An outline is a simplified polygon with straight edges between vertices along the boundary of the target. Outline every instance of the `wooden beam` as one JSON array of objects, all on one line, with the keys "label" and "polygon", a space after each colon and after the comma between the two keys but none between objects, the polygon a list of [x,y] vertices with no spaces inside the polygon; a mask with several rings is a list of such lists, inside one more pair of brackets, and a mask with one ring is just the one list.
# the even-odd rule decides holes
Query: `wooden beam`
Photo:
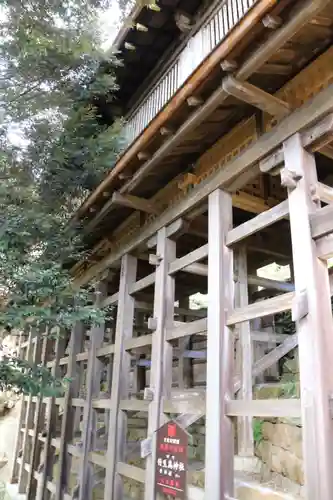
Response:
[{"label": "wooden beam", "polygon": [[116,473],[117,463],[121,461],[125,461],[126,453],[126,417],[120,410],[119,405],[121,400],[128,397],[130,385],[130,363],[131,357],[129,352],[124,347],[125,342],[131,340],[133,335],[134,303],[134,298],[130,295],[129,290],[135,283],[137,268],[137,259],[129,255],[125,255],[122,260],[116,328],[115,343],[115,353],[113,363],[112,383],[111,394],[111,405],[108,434],[106,477],[104,495],[105,500],[112,498],[122,498],[123,494],[123,484],[121,479]]},{"label": "wooden beam", "polygon": [[333,202],[333,187],[328,186],[322,183],[318,182],[316,186],[316,190],[315,193],[321,201],[328,204],[332,204]]},{"label": "wooden beam", "polygon": [[291,310],[292,304],[292,300],[294,297],[294,292],[286,293],[273,298],[260,301],[243,308],[235,309],[233,313],[228,317],[227,324],[230,326],[246,321],[262,317],[268,316],[289,310]]},{"label": "wooden beam", "polygon": [[324,207],[319,209],[318,209],[313,213],[310,216],[311,233],[313,238],[317,239],[322,237],[328,235],[333,232],[333,205],[328,205]]},{"label": "wooden beam", "polygon": [[291,75],[293,70],[293,66],[290,64],[283,64],[267,63],[258,69],[256,73],[260,74],[277,75]]},{"label": "wooden beam", "polygon": [[277,148],[286,139],[300,130],[304,129],[318,120],[329,111],[333,111],[333,84],[326,89],[321,91],[318,95],[285,118],[275,130],[266,133],[231,161],[204,183],[196,188],[186,197],[174,206],[167,210],[148,226],[138,233],[119,249],[111,253],[101,261],[90,268],[76,280],[78,284],[84,284],[108,267],[114,262],[119,260],[124,253],[132,251],[145,241],[152,237],[160,228],[171,223],[204,201],[208,195],[218,187],[224,186],[226,189],[231,182],[235,186],[242,187],[242,175],[252,169],[255,177],[259,170],[257,166],[259,161]]},{"label": "wooden beam", "polygon": [[289,105],[283,101],[257,87],[249,83],[236,80],[233,76],[229,76],[223,80],[223,88],[228,94],[273,116],[280,118],[284,117],[290,113],[291,109]]},{"label": "wooden beam", "polygon": [[332,370],[333,348],[331,341],[332,329],[332,314],[327,264],[317,258],[309,223],[309,215],[315,211],[318,205],[311,199],[311,187],[318,182],[314,156],[305,151],[300,134],[296,134],[284,143],[285,164],[287,169],[293,170],[300,179],[295,188],[288,188],[288,194],[290,213],[290,222],[292,242],[296,297],[306,292],[308,314],[302,316],[296,324],[298,334],[303,434],[303,448],[306,497],[327,500],[333,498],[333,479],[331,468],[333,461],[333,424],[329,407],[329,396],[333,388],[333,374]]},{"label": "wooden beam", "polygon": [[270,209],[260,214],[246,222],[235,228],[231,230],[227,236],[226,244],[229,246],[233,245],[259,231],[288,216],[289,210],[288,204],[288,200],[286,200],[281,203]]},{"label": "wooden beam", "polygon": [[190,265],[204,259],[204,258],[208,257],[208,244],[207,244],[191,252],[183,257],[177,259],[170,264],[169,270],[169,274],[174,274],[179,271],[183,270]]},{"label": "wooden beam", "polygon": [[232,200],[229,194],[220,190],[215,190],[209,197],[209,234],[208,317],[207,357],[206,416],[205,492],[205,497],[211,500],[219,500],[227,498],[234,498],[234,434],[232,420],[227,417],[227,400],[233,393],[233,382],[232,377],[234,352],[233,347],[232,332],[227,325],[227,318],[233,308],[234,297],[233,290],[233,252],[225,244],[226,237],[232,226]]},{"label": "wooden beam", "polygon": [[[301,133],[303,147],[311,151],[323,151],[323,148],[327,147],[327,143],[333,140],[333,113],[330,113],[320,120],[316,124],[312,125]],[[260,171],[263,173],[268,173],[275,175],[281,168],[284,162],[284,152],[282,147],[280,147],[262,160],[260,162]]]},{"label": "wooden beam", "polygon": [[127,194],[128,195],[121,194],[118,192],[114,192],[112,196],[112,204],[130,208],[146,213],[151,214],[157,214],[158,211],[151,202],[142,198],[135,196]]},{"label": "wooden beam", "polygon": [[301,415],[301,404],[299,399],[267,399],[265,400],[254,400],[250,401],[234,400],[229,400],[226,404],[228,415],[234,417],[248,416],[257,417],[286,417],[299,418]]}]

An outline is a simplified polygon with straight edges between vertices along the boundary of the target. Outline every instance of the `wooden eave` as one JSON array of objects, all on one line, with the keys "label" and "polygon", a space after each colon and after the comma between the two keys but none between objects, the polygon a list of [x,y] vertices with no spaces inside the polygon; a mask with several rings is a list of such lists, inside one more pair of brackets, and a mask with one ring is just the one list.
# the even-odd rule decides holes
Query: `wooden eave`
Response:
[{"label": "wooden eave", "polygon": [[[262,0],[247,15],[220,46],[207,58],[139,137],[122,156],[106,178],[84,203],[75,216],[82,219],[86,228],[91,228],[87,236],[91,246],[110,234],[134,211],[127,207],[112,207],[110,200],[114,191],[149,199],[172,179],[182,172],[191,172],[191,165],[213,144],[243,119],[254,114],[255,107],[221,91],[221,81],[229,75],[220,66],[224,60],[236,62],[236,68],[233,73],[239,80],[244,80],[272,95],[315,59],[331,45],[333,37],[333,8],[332,1],[305,22],[297,24],[295,20],[308,4],[302,1],[283,0],[279,2]],[[268,13],[274,18],[281,18],[281,27],[275,30],[264,26],[262,20]],[[129,189],[129,184],[152,158],[156,158],[156,164]],[[175,136],[174,147],[169,148],[166,143],[171,140],[160,133],[162,126],[171,131],[171,138]],[[203,104],[194,109],[188,105],[187,99],[193,96],[202,99]],[[259,130],[262,125],[263,114],[256,111]],[[143,158],[137,155],[142,152],[148,155]],[[105,214],[100,219],[96,219],[101,212]],[[214,96],[221,92],[214,104]],[[195,121],[195,126],[191,127],[191,121]],[[201,113],[200,121],[195,119]],[[94,227],[93,219],[98,222]]]}]

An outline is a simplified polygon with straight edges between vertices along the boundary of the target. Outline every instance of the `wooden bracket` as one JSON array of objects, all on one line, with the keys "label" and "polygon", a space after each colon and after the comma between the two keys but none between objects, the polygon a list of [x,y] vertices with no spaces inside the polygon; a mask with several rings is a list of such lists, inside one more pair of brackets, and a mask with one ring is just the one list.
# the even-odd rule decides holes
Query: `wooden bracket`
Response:
[{"label": "wooden bracket", "polygon": [[148,329],[153,331],[157,329],[157,319],[153,317],[150,317],[148,320]]},{"label": "wooden bracket", "polygon": [[160,128],[160,134],[163,136],[169,136],[173,134],[173,130],[171,128],[164,126]]},{"label": "wooden bracket", "polygon": [[280,148],[259,162],[259,167],[261,172],[264,173],[268,173],[271,175],[277,175],[280,171],[284,163],[284,153],[282,148]]},{"label": "wooden bracket", "polygon": [[223,81],[222,84],[224,91],[238,99],[255,107],[275,117],[282,118],[290,113],[291,109],[289,104],[263,90],[247,82],[243,82],[231,76],[227,76]]},{"label": "wooden bracket", "polygon": [[197,175],[190,173],[186,173],[188,174],[185,174],[182,180],[178,182],[178,188],[184,192],[188,189],[188,186],[193,185],[195,185],[198,181],[198,176],[195,176]]},{"label": "wooden bracket", "polygon": [[149,257],[149,264],[153,266],[157,266],[161,263],[162,257],[158,255],[152,254],[150,254]]},{"label": "wooden bracket", "polygon": [[292,321],[296,322],[299,321],[308,315],[309,311],[308,306],[308,299],[307,292],[308,291],[304,290],[295,295],[294,299],[292,301]]},{"label": "wooden bracket", "polygon": [[147,386],[144,390],[144,394],[143,399],[147,401],[153,401],[154,399],[154,390],[152,388],[148,387]]},{"label": "wooden bracket", "polygon": [[196,96],[191,96],[187,98],[187,103],[189,107],[197,107],[202,105],[203,104],[203,100],[200,97]]},{"label": "wooden bracket", "polygon": [[295,189],[299,180],[301,180],[302,176],[293,171],[290,170],[284,167],[281,171],[281,185],[289,189]]},{"label": "wooden bracket", "polygon": [[112,196],[112,204],[127,207],[142,212],[150,214],[157,214],[158,210],[154,207],[153,203],[146,199],[131,195],[127,194],[122,194],[118,192],[114,192]]},{"label": "wooden bracket", "polygon": [[237,62],[233,60],[230,60],[226,59],[221,62],[221,69],[225,72],[232,72],[236,70],[238,66]]},{"label": "wooden bracket", "polygon": [[280,17],[269,14],[263,18],[262,22],[265,27],[269,29],[275,30],[280,27],[282,23],[282,19]]}]

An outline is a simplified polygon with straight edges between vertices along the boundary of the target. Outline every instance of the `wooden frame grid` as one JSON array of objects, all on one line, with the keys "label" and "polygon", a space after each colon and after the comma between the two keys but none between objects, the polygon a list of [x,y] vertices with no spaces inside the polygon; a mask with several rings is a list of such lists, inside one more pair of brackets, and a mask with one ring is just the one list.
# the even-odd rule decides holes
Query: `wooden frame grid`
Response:
[{"label": "wooden frame grid", "polygon": [[[302,127],[311,121],[302,110],[296,118],[287,117],[297,131],[291,137],[273,132],[262,153],[258,144],[252,146],[252,153],[245,166],[234,159],[239,171],[251,170],[255,161],[282,146],[283,156],[281,178],[289,197],[277,206],[233,228],[232,194],[221,188],[222,173],[190,201],[180,202],[182,215],[208,197],[208,242],[177,258],[179,230],[184,221],[164,215],[144,236],[150,250],[156,246],[156,252],[148,258],[155,271],[141,278],[137,272],[141,263],[140,254],[127,245],[122,250],[119,289],[109,296],[105,284],[97,303],[101,307],[117,306],[115,339],[106,338],[105,324],[91,328],[89,348],[81,351],[86,333],[80,323],[72,330],[67,354],[63,336],[56,339],[54,358],[48,359],[48,340],[39,345],[31,330],[25,347],[27,359],[44,363],[55,375],[67,367],[67,376],[74,377],[63,398],[38,399],[31,396],[23,400],[12,478],[12,482],[18,482],[20,492],[28,492],[28,499],[44,500],[55,496],[55,500],[91,499],[97,482],[104,484],[104,500],[124,498],[126,481],[131,480],[143,486],[142,500],[154,500],[155,432],[170,413],[179,415],[185,427],[203,415],[206,419],[205,491],[189,487],[189,500],[205,496],[211,500],[234,498],[234,420],[238,419],[238,454],[253,457],[252,417],[302,416],[306,490],[306,499],[331,500],[333,493],[332,473],[333,425],[330,409],[330,399],[333,392],[331,293],[326,259],[332,254],[333,214],[331,205],[322,208],[320,200],[312,195],[314,185],[325,200],[330,200],[330,190],[318,182],[314,155],[305,148]],[[263,279],[247,272],[247,238],[283,219],[290,221],[295,284],[281,283]],[[299,344],[301,380],[301,400],[254,400],[252,393],[253,379],[275,363]],[[177,298],[177,282],[180,272],[208,278],[208,310],[190,310],[186,293]],[[127,462],[130,446],[126,437],[131,414],[147,417],[147,434],[144,440],[145,468]],[[288,336],[253,328],[252,320],[277,314],[290,310],[298,332]],[[193,367],[189,360],[206,358],[206,389],[193,396]],[[256,338],[274,344],[272,350],[254,362],[251,348]],[[270,298],[252,303],[249,297],[250,286],[263,286],[275,291]],[[77,478],[79,488],[72,488],[69,469],[72,458],[79,462]],[[238,334],[242,361],[238,371],[234,371],[234,341]],[[103,398],[100,385],[106,358],[108,362],[108,391]],[[78,408],[83,414],[80,446],[74,441]],[[182,358],[176,369],[180,400],[174,396],[173,379],[174,358]],[[80,369],[86,365],[86,398],[80,394]],[[63,406],[60,436],[55,433],[59,407]],[[190,342],[198,337],[207,344],[197,352]],[[44,468],[38,469],[41,442],[44,446]],[[142,294],[153,285],[154,293],[145,301]],[[105,446],[102,454],[97,447],[102,433]],[[104,412],[103,434],[99,425],[99,412]],[[40,433],[42,420],[46,420],[45,436]],[[58,474],[53,470],[57,452]],[[321,98],[321,119],[325,108]],[[208,258],[208,265],[201,262]]]}]

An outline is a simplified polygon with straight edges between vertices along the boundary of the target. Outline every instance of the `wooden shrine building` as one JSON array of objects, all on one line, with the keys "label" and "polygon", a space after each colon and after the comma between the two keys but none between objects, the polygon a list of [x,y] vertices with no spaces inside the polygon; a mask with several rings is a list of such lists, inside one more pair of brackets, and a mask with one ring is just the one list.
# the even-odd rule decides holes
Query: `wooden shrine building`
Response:
[{"label": "wooden shrine building", "polygon": [[[104,114],[109,123],[117,113],[125,116],[128,146],[98,188],[86,199],[74,217],[82,223],[92,256],[89,264],[78,263],[73,270],[77,284],[96,283],[96,305],[109,311],[104,327],[85,329],[80,323],[73,329],[67,349],[64,339],[38,341],[33,332],[19,345],[23,356],[50,367],[53,374],[72,378],[64,398],[23,398],[12,479],[28,500],[123,500],[155,500],[156,430],[171,417],[192,434],[194,451],[189,460],[187,500],[284,499],[333,500],[333,331],[329,261],[333,254],[333,0],[158,0],[155,8],[136,8],[114,42],[124,62],[118,73],[120,88],[117,103]],[[253,429],[259,418],[272,425],[298,418],[302,438],[300,459],[304,474],[297,491],[273,491],[246,496],[236,464],[253,462],[258,454]],[[299,361],[299,390],[295,397],[256,398],[255,385],[268,383],[274,370],[278,381],[280,361],[293,350]],[[289,271],[290,279],[266,277],[257,271],[275,262]],[[290,313],[295,328],[289,334],[274,327],[283,313]],[[203,303],[198,308],[192,300],[199,294]],[[287,478],[286,468],[281,466],[280,477]],[[284,451],[294,453],[291,445]]]}]

